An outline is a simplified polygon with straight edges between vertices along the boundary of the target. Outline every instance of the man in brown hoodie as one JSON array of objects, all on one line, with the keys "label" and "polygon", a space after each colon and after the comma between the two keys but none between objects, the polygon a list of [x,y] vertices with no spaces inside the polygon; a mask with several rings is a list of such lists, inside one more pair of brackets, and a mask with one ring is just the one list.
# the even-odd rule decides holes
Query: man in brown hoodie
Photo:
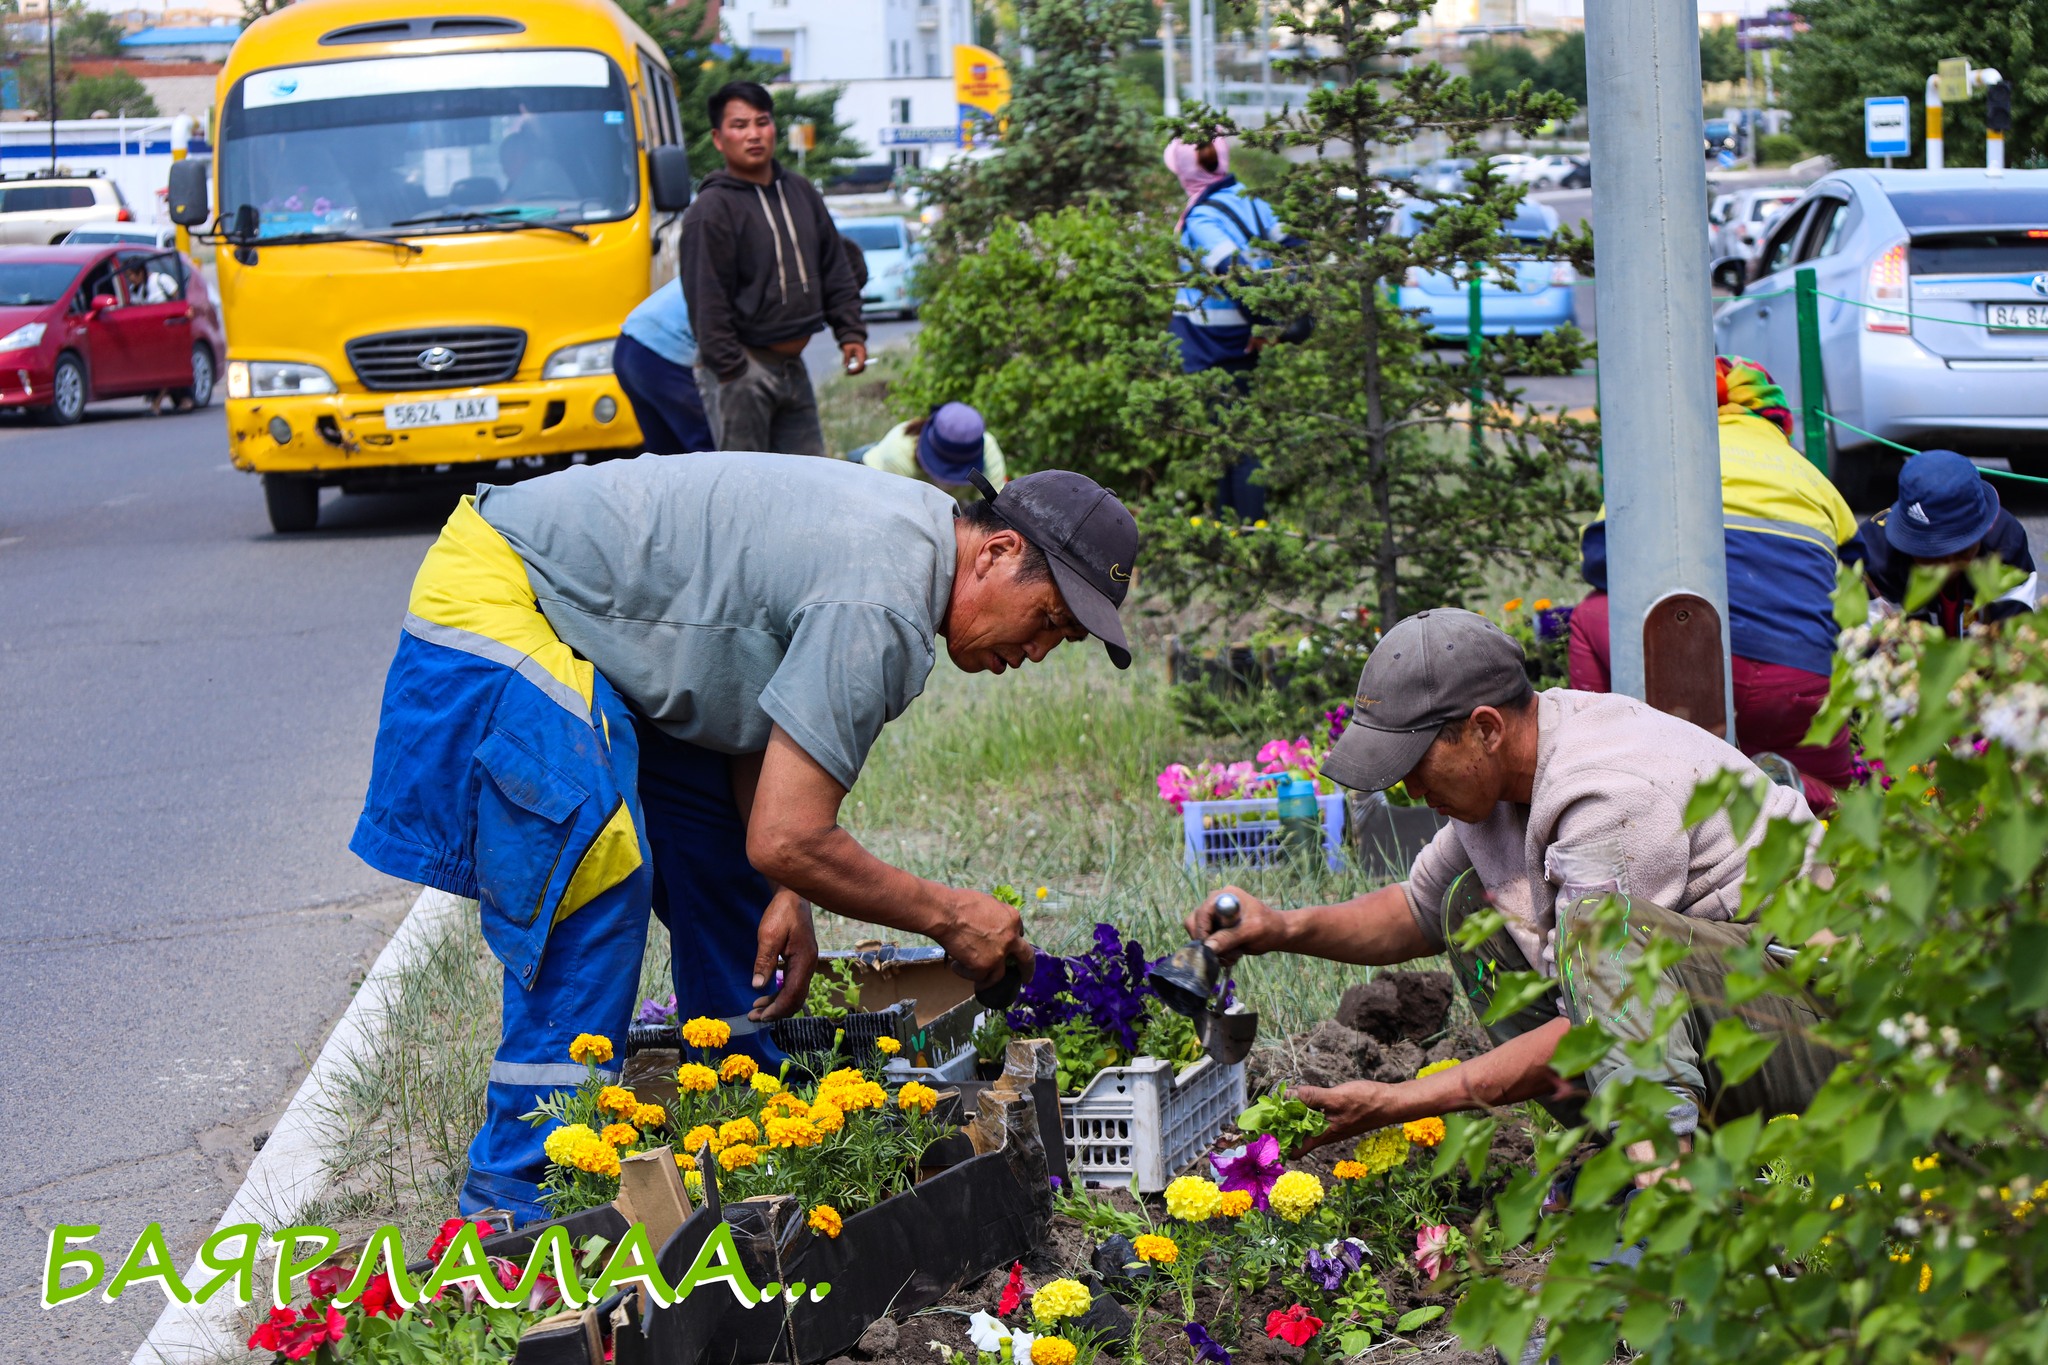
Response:
[{"label": "man in brown hoodie", "polygon": [[[1235,928],[1217,929],[1212,900],[1188,918],[1188,928],[1224,957],[1280,951],[1383,966],[1444,953],[1477,1012],[1485,1013],[1498,971],[1538,971],[1563,980],[1560,990],[1492,1026],[1495,1050],[1451,1070],[1397,1085],[1362,1081],[1290,1092],[1327,1114],[1331,1125],[1311,1146],[1446,1112],[1538,1100],[1572,1123],[1585,1096],[1618,1078],[1646,1078],[1673,1091],[1673,1131],[1688,1135],[1704,1111],[1719,1119],[1802,1110],[1832,1068],[1834,1057],[1801,1036],[1815,1014],[1807,1003],[1775,994],[1745,1007],[1745,1015],[1787,1035],[1762,1070],[1738,1086],[1725,1086],[1704,1054],[1707,1032],[1724,1009],[1719,952],[1747,941],[1750,929],[1738,922],[1747,860],[1771,820],[1813,821],[1802,794],[1776,785],[1726,741],[1627,696],[1530,689],[1520,647],[1491,622],[1470,612],[1439,608],[1409,617],[1389,630],[1364,665],[1354,719],[1323,764],[1323,774],[1353,789],[1379,791],[1400,783],[1449,822],[1415,859],[1408,880],[1341,904],[1278,912],[1233,887],[1243,909]],[[1683,990],[1702,1003],[1664,1037],[1661,1065],[1637,1070],[1619,1048],[1575,1082],[1560,1079],[1547,1065],[1571,1023],[1597,1016],[1630,1042],[1648,1037],[1647,1011],[1619,1007],[1629,967],[1653,935],[1677,936],[1697,950],[1668,973],[1660,1001]],[[1683,814],[1695,786],[1725,769],[1741,773],[1761,798],[1764,818],[1739,835],[1724,811],[1688,828]],[[1632,940],[1621,960],[1587,953],[1580,933],[1609,895],[1629,900]],[[1455,946],[1459,925],[1491,904],[1506,922],[1477,953]]]},{"label": "man in brown hoodie", "polygon": [[717,414],[719,449],[823,456],[826,452],[812,385],[801,356],[812,334],[829,324],[839,344],[847,373],[859,373],[867,363],[859,286],[822,197],[812,183],[776,162],[776,126],[770,92],[754,82],[730,82],[708,98],[713,140],[726,165],[704,179],[684,219],[680,251],[682,285],[702,367],[717,377],[717,390],[706,406]]}]

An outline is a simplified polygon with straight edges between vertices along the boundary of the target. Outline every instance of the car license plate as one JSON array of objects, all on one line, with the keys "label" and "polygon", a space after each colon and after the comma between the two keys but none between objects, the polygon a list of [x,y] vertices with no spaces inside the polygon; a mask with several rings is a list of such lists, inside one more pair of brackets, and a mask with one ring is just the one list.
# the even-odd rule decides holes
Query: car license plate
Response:
[{"label": "car license plate", "polygon": [[1987,324],[1991,331],[2031,331],[2048,332],[2048,304],[2005,304],[1987,303]]},{"label": "car license plate", "polygon": [[398,430],[494,421],[498,415],[498,398],[494,395],[386,404],[383,417],[388,429]]}]

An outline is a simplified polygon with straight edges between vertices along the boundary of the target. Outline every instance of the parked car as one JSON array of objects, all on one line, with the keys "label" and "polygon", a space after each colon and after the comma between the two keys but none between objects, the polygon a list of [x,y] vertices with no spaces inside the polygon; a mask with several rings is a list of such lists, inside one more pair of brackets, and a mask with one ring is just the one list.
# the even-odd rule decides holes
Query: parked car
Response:
[{"label": "parked car", "polygon": [[1520,153],[1500,153],[1487,158],[1497,174],[1506,182],[1525,185],[1533,183],[1535,168],[1540,164],[1538,158]]},{"label": "parked car", "polygon": [[[1481,283],[1482,335],[1539,334],[1576,321],[1573,288],[1578,276],[1570,263],[1532,256],[1511,258],[1512,281],[1499,271],[1487,269]],[[1463,340],[1469,337],[1470,282],[1444,272],[1412,269],[1396,292],[1398,306],[1421,313],[1437,338]],[[1506,230],[1509,236],[1536,243],[1557,231],[1560,220],[1556,210],[1544,203],[1524,203]],[[1399,235],[1412,236],[1434,206],[1412,203],[1395,213],[1392,231]]]},{"label": "parked car", "polygon": [[839,231],[861,249],[867,261],[868,279],[862,294],[862,314],[890,313],[906,318],[914,316],[919,305],[913,288],[915,268],[922,254],[922,248],[910,232],[908,222],[899,216],[858,219],[834,219]]},{"label": "parked car", "polygon": [[[1771,370],[1796,410],[1803,403],[1797,313],[1790,291],[1801,267],[1812,267],[1822,298],[1818,308],[1824,408],[1855,427],[1915,449],[1942,447],[2008,458],[2016,472],[2048,475],[2048,170],[2010,170],[1996,177],[1982,170],[1856,170],[1830,173],[1775,219],[1754,262],[1725,258],[1714,265],[1716,280],[1739,291],[1715,312],[1716,348],[1754,358]],[[1829,423],[1829,471],[1853,502],[1868,498],[1883,449],[1861,434]]]},{"label": "parked car", "polygon": [[1723,257],[1733,256],[1748,260],[1756,255],[1772,222],[1783,209],[1802,198],[1802,187],[1780,185],[1738,189],[1727,196],[1729,203],[1712,240],[1713,255]]},{"label": "parked car", "polygon": [[[194,262],[176,252],[129,245],[80,245],[0,249],[0,410],[28,410],[59,426],[78,422],[87,402],[125,396],[167,393],[200,408],[210,403],[226,349],[217,313]],[[139,266],[144,277],[139,285],[130,283],[131,268]]]},{"label": "parked car", "polygon": [[1452,194],[1461,192],[1464,187],[1464,174],[1477,163],[1470,158],[1447,158],[1428,163],[1416,176],[1415,182],[1417,190],[1438,194]]},{"label": "parked car", "polygon": [[167,224],[154,225],[109,218],[85,223],[67,233],[58,244],[67,245],[130,244],[170,249],[176,246],[176,226]]},{"label": "parked car", "polygon": [[73,229],[90,222],[107,219],[129,222],[134,218],[116,182],[97,173],[53,176],[41,171],[22,176],[0,176],[0,242],[9,245],[57,244]]},{"label": "parked car", "polygon": [[1565,187],[1567,178],[1583,165],[1583,159],[1562,153],[1547,155],[1536,159],[1536,164],[1527,181],[1534,190],[1547,190]]},{"label": "parked car", "polygon": [[1558,183],[1560,189],[1590,189],[1592,184],[1592,174],[1590,158],[1573,158],[1574,167],[1565,173]]},{"label": "parked car", "polygon": [[1713,157],[1724,151],[1740,156],[1742,141],[1741,131],[1736,125],[1725,119],[1705,121],[1703,128],[1704,156]]}]

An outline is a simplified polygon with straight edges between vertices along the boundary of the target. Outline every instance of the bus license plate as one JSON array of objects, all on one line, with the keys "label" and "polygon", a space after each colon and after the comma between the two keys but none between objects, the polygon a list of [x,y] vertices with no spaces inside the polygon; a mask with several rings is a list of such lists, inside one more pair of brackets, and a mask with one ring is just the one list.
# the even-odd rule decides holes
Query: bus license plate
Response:
[{"label": "bus license plate", "polygon": [[494,421],[498,415],[498,399],[495,395],[386,404],[384,418],[388,429],[398,430]]},{"label": "bus license plate", "polygon": [[2048,304],[1993,304],[1987,304],[1987,324],[1991,331],[2035,331],[2048,332]]}]

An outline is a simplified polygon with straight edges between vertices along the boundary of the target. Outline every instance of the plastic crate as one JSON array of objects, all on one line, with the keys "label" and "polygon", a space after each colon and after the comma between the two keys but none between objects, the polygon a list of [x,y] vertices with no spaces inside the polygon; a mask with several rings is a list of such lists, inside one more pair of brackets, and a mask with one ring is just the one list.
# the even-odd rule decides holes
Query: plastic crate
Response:
[{"label": "plastic crate", "polygon": [[904,1056],[892,1057],[883,1067],[883,1077],[893,1085],[914,1080],[930,1085],[951,1084],[975,1079],[977,1074],[977,1055],[972,1041],[967,1041],[940,1060],[927,1053],[927,1065],[917,1066]]},{"label": "plastic crate", "polygon": [[1197,1157],[1246,1107],[1245,1067],[1243,1062],[1225,1066],[1207,1055],[1177,1072],[1170,1061],[1149,1057],[1100,1072],[1078,1096],[1060,1099],[1068,1169],[1076,1183],[1098,1187],[1128,1187],[1134,1178],[1139,1193],[1157,1193]]},{"label": "plastic crate", "polygon": [[[1236,861],[1263,868],[1283,861],[1287,855],[1275,796],[1253,798],[1186,802],[1182,811],[1186,865],[1197,868]],[[1317,796],[1326,863],[1331,870],[1342,869],[1345,819],[1345,797],[1341,792]]]}]

